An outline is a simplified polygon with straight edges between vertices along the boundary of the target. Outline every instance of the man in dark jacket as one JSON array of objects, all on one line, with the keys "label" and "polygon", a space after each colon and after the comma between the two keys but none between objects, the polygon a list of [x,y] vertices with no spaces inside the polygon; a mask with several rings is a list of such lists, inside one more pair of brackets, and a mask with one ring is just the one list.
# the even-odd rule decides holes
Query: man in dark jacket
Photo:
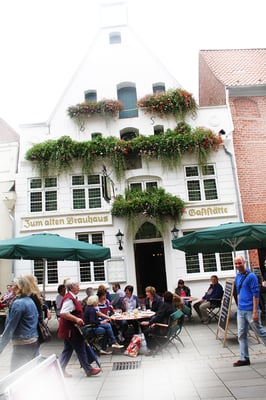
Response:
[{"label": "man in dark jacket", "polygon": [[167,290],[164,294],[164,300],[160,305],[158,310],[154,316],[148,321],[145,321],[141,322],[141,326],[145,327],[144,332],[143,332],[145,336],[149,349],[153,348],[154,344],[154,342],[151,335],[162,334],[161,330],[162,328],[154,324],[159,323],[168,324],[168,320],[171,314],[175,312],[176,311],[175,307],[173,303],[173,294]]},{"label": "man in dark jacket", "polygon": [[217,275],[212,275],[211,278],[211,283],[207,291],[203,297],[202,298],[202,299],[195,303],[193,307],[199,316],[201,321],[201,322],[206,323],[208,322],[208,314],[207,309],[212,305],[216,305],[218,308],[221,304],[221,302],[223,295],[223,287],[219,284]]}]

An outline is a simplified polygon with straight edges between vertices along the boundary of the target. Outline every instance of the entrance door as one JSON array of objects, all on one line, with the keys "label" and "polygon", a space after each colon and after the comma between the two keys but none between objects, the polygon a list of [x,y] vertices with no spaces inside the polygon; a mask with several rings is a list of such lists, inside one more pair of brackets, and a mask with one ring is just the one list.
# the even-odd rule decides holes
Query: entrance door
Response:
[{"label": "entrance door", "polygon": [[166,275],[165,267],[164,246],[162,241],[158,241],[154,242],[140,243],[135,243],[134,247],[135,251],[135,261],[136,271],[137,285],[138,297],[145,297],[145,288],[148,286],[153,286],[156,288],[156,292],[161,295],[167,290]]}]

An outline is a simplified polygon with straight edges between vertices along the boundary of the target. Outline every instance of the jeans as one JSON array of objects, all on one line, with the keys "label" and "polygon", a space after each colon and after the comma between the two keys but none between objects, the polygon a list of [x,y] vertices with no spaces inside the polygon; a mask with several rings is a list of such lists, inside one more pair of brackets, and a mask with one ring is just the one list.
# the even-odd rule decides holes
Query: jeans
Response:
[{"label": "jeans", "polygon": [[261,324],[260,313],[259,311],[259,322],[252,322],[252,311],[237,310],[237,314],[238,334],[238,339],[240,346],[240,360],[249,359],[248,340],[248,331],[251,327],[258,337],[260,337],[266,347],[266,331]]},{"label": "jeans", "polygon": [[108,321],[107,323],[99,325],[97,328],[93,328],[94,333],[97,335],[103,335],[102,348],[104,350],[106,350],[108,342],[108,339],[110,339],[111,343],[112,344],[116,343],[116,338],[115,338],[111,324]]},{"label": "jeans", "polygon": [[37,341],[36,342],[29,344],[17,345],[13,345],[13,350],[11,360],[11,372],[22,366],[33,359],[39,355],[39,345]]},{"label": "jeans", "polygon": [[86,372],[92,369],[92,367],[89,362],[88,360],[85,342],[81,339],[74,340],[72,339],[64,339],[64,348],[59,358],[60,364],[63,371],[65,371],[65,369],[72,355],[72,354],[74,350],[79,360],[81,366],[85,371]]}]

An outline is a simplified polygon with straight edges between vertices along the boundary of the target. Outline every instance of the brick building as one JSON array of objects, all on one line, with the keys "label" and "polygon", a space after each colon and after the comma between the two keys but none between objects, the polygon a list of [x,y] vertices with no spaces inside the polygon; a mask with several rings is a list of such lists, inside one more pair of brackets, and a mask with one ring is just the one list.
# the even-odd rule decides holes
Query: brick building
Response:
[{"label": "brick building", "polygon": [[[266,49],[240,49],[236,50],[201,50],[199,54],[199,106],[215,106],[229,104],[234,128],[232,137],[237,169],[244,222],[266,223],[266,187],[264,183],[266,172],[266,160],[265,156],[266,150]],[[260,265],[263,271],[266,257],[266,249],[250,252],[250,260],[253,265]]]}]

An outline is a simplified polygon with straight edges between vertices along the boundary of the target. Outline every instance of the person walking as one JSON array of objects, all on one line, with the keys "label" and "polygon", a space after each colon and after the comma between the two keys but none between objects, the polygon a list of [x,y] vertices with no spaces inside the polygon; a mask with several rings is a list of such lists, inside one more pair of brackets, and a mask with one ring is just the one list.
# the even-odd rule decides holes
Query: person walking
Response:
[{"label": "person walking", "polygon": [[248,331],[250,326],[257,336],[261,338],[266,347],[266,331],[261,324],[259,304],[259,299],[260,295],[259,290],[259,284],[257,276],[246,267],[244,258],[241,256],[237,256],[234,260],[235,267],[238,272],[235,278],[235,300],[238,306],[237,313],[238,339],[240,347],[240,359],[232,364],[234,367],[238,367],[248,365],[250,365],[250,361],[248,345]]},{"label": "person walking", "polygon": [[14,295],[7,317],[4,330],[0,340],[0,354],[2,352],[11,339],[12,340],[13,350],[11,360],[11,366],[10,368],[11,372],[22,366],[33,359],[38,355],[38,333],[37,329],[38,319],[38,312],[35,304],[31,297],[31,287],[27,277],[20,276],[22,277],[15,278],[12,288]]},{"label": "person walking", "polygon": [[82,326],[84,325],[83,316],[83,310],[81,305],[77,298],[77,294],[79,293],[79,283],[68,279],[65,284],[67,292],[63,298],[60,313],[58,336],[59,338],[64,339],[64,347],[59,359],[59,361],[65,377],[69,377],[73,376],[65,371],[65,370],[74,350],[83,369],[88,377],[99,374],[101,369],[97,368],[93,368],[89,362],[84,340],[75,325]]}]

